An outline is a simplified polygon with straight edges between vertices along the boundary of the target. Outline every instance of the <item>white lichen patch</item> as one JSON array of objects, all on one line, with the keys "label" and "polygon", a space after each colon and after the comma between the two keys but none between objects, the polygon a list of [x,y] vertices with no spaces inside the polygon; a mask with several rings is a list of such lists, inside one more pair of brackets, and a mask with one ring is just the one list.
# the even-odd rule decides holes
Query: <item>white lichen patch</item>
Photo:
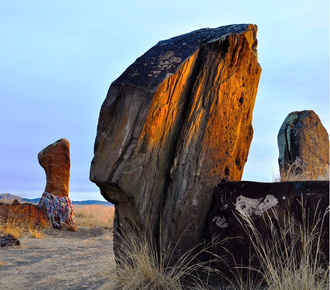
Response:
[{"label": "white lichen patch", "polygon": [[236,209],[239,213],[250,216],[254,215],[255,210],[260,203],[262,199],[263,198],[256,199],[248,198],[244,196],[241,195],[236,198],[235,210]]},{"label": "white lichen patch", "polygon": [[263,201],[263,202],[260,203],[255,210],[254,214],[260,216],[262,215],[262,213],[275,206],[278,204],[278,200],[275,196],[271,195],[267,195]]},{"label": "white lichen patch", "polygon": [[213,218],[212,221],[213,222],[215,222],[218,227],[223,228],[227,228],[228,226],[228,225],[227,221],[225,217],[223,217],[217,216]]},{"label": "white lichen patch", "polygon": [[271,195],[268,195],[264,198],[255,198],[257,199],[249,198],[241,195],[236,198],[235,210],[236,209],[239,213],[250,216],[256,215],[257,216],[261,216],[264,212],[277,205],[278,204],[278,200],[275,196]]}]

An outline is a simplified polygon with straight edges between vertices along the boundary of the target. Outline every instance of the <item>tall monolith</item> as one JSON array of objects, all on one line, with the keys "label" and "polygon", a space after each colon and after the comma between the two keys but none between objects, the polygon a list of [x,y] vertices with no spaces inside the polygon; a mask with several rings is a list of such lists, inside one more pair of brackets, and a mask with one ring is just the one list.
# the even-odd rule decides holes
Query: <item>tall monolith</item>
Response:
[{"label": "tall monolith", "polygon": [[144,231],[151,228],[157,245],[174,252],[171,259],[176,260],[186,251],[200,243],[205,237],[207,230],[207,220],[212,200],[213,189],[222,181],[241,179],[253,134],[252,121],[252,114],[261,71],[257,55],[257,26],[246,24],[230,25],[212,29],[202,29],[160,42],[140,57],[117,79],[111,85],[100,113],[90,174],[90,179],[98,185],[104,198],[116,205],[115,235],[119,233],[124,227],[139,228]]}]

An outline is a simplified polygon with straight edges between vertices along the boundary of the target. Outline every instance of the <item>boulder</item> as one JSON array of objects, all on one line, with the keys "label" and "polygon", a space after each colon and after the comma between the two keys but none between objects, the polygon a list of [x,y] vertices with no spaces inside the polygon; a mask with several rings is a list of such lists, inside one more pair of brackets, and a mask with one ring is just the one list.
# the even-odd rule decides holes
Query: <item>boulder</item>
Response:
[{"label": "boulder", "polygon": [[314,111],[309,110],[291,112],[284,121],[278,133],[279,163],[281,178],[284,181],[293,178],[303,180],[329,179],[329,138],[328,133],[322,124],[318,116]]},{"label": "boulder", "polygon": [[69,195],[70,164],[70,145],[68,140],[62,138],[43,149],[38,155],[38,160],[40,165],[44,168],[46,175],[46,186],[44,191],[60,197],[68,197]]},{"label": "boulder", "polygon": [[170,251],[174,251],[172,257],[174,261],[186,251],[201,242],[207,229],[207,222],[214,187],[222,180],[240,180],[243,172],[253,134],[252,121],[252,114],[261,71],[257,56],[257,25],[240,24],[198,30],[160,42],[140,57],[117,79],[111,85],[100,113],[90,174],[90,179],[98,185],[104,198],[116,205],[115,236],[125,227],[138,228],[143,230],[152,229],[154,240]]},{"label": "boulder", "polygon": [[242,181],[220,183],[214,191],[215,201],[209,217],[209,228],[213,244],[212,253],[217,257],[223,258],[213,265],[222,270],[233,270],[236,266],[251,267],[258,267],[260,263],[256,249],[251,243],[258,236],[248,232],[250,228],[244,217],[246,214],[264,242],[269,241],[275,237],[271,235],[268,221],[272,221],[278,233],[282,233],[279,228],[288,229],[287,224],[288,220],[290,229],[297,231],[296,236],[301,235],[300,226],[306,226],[306,230],[316,231],[317,226],[321,234],[321,239],[312,241],[314,243],[313,247],[319,251],[324,263],[329,262],[329,181],[306,181],[265,183]]},{"label": "boulder", "polygon": [[14,235],[9,234],[8,235],[2,236],[0,236],[0,246],[3,247],[18,245],[20,245],[20,241],[13,236]]}]

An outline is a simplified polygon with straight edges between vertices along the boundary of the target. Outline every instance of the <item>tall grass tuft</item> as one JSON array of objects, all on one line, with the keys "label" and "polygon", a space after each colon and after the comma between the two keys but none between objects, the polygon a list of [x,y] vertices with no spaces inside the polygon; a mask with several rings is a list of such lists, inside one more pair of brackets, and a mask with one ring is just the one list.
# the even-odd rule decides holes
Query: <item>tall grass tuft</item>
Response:
[{"label": "tall grass tuft", "polygon": [[[222,289],[231,290],[311,290],[322,290],[329,289],[329,262],[326,257],[326,253],[322,252],[326,225],[329,215],[329,208],[320,216],[311,217],[302,200],[300,204],[301,208],[302,222],[298,222],[296,217],[289,213],[279,213],[272,208],[261,217],[268,233],[267,238],[259,231],[251,217],[243,211],[236,213],[246,233],[251,245],[251,256],[250,260],[259,262],[241,266],[237,260],[237,266],[231,269],[232,276],[227,276],[223,271],[212,268],[212,262],[218,259],[222,260],[220,256],[206,262],[199,262],[197,258],[202,253],[209,253],[209,248],[205,246],[202,250],[193,249],[182,256],[176,264],[171,267],[167,264],[171,253],[159,252],[150,234],[144,232],[124,231],[119,240],[120,245],[116,251],[117,267],[116,276],[112,277],[113,283],[110,289],[137,290],[175,290],[192,289],[196,290],[207,289],[218,290]],[[207,277],[213,277],[217,274],[220,285],[211,287],[208,282]],[[225,240],[220,242],[225,246]],[[191,281],[187,285],[185,281]],[[200,276],[200,272],[205,274]]]},{"label": "tall grass tuft", "polygon": [[[247,278],[236,276],[236,288],[241,290],[246,289],[260,289],[277,290],[300,289],[307,290],[312,289],[318,290],[329,289],[329,262],[322,251],[323,245],[325,223],[328,223],[329,213],[329,207],[322,216],[315,216],[310,219],[308,210],[303,205],[301,201],[302,213],[302,223],[298,224],[292,215],[280,215],[274,210],[264,216],[264,223],[268,229],[269,236],[265,237],[258,231],[251,217],[243,212],[238,213],[238,217],[250,240],[251,244],[256,256],[251,258],[258,259],[260,263],[260,267],[247,267],[248,273]],[[249,279],[251,276],[259,278]]]},{"label": "tall grass tuft", "polygon": [[[131,230],[123,230],[117,242],[121,244],[116,249],[116,257],[117,263],[116,276],[111,278],[114,280],[111,289],[118,290],[180,290],[187,289],[188,284],[190,289],[209,289],[207,278],[210,267],[211,261],[202,262],[197,258],[202,254],[209,254],[210,245],[202,247],[198,246],[190,250],[180,257],[178,261],[172,266],[169,265],[172,253],[168,253],[160,246],[161,251],[159,251],[157,246],[150,233],[150,229],[145,232],[138,232]],[[204,281],[201,275],[205,278]]]},{"label": "tall grass tuft", "polygon": [[31,216],[27,216],[23,208],[18,206],[16,207],[12,207],[8,206],[7,215],[0,218],[0,232],[6,235],[10,234],[17,238],[22,237],[24,233],[29,233],[32,237],[41,239],[43,237],[42,235],[43,229],[49,226],[44,220],[36,220],[36,217]]}]

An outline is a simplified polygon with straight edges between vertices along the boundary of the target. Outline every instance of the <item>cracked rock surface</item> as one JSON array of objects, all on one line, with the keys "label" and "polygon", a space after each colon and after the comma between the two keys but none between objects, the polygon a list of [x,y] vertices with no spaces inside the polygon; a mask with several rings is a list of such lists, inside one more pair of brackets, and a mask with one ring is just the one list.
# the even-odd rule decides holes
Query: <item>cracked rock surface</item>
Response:
[{"label": "cracked rock surface", "polygon": [[115,235],[125,225],[143,228],[152,227],[154,231],[154,239],[161,242],[164,248],[171,250],[175,249],[174,260],[202,240],[207,224],[207,219],[211,204],[213,190],[221,180],[241,180],[253,134],[252,115],[261,71],[257,55],[257,25],[239,24],[210,29],[202,29],[166,40],[161,41],[136,60],[110,87],[100,113],[90,174],[90,179],[100,187],[101,193],[106,199],[116,205]]}]

